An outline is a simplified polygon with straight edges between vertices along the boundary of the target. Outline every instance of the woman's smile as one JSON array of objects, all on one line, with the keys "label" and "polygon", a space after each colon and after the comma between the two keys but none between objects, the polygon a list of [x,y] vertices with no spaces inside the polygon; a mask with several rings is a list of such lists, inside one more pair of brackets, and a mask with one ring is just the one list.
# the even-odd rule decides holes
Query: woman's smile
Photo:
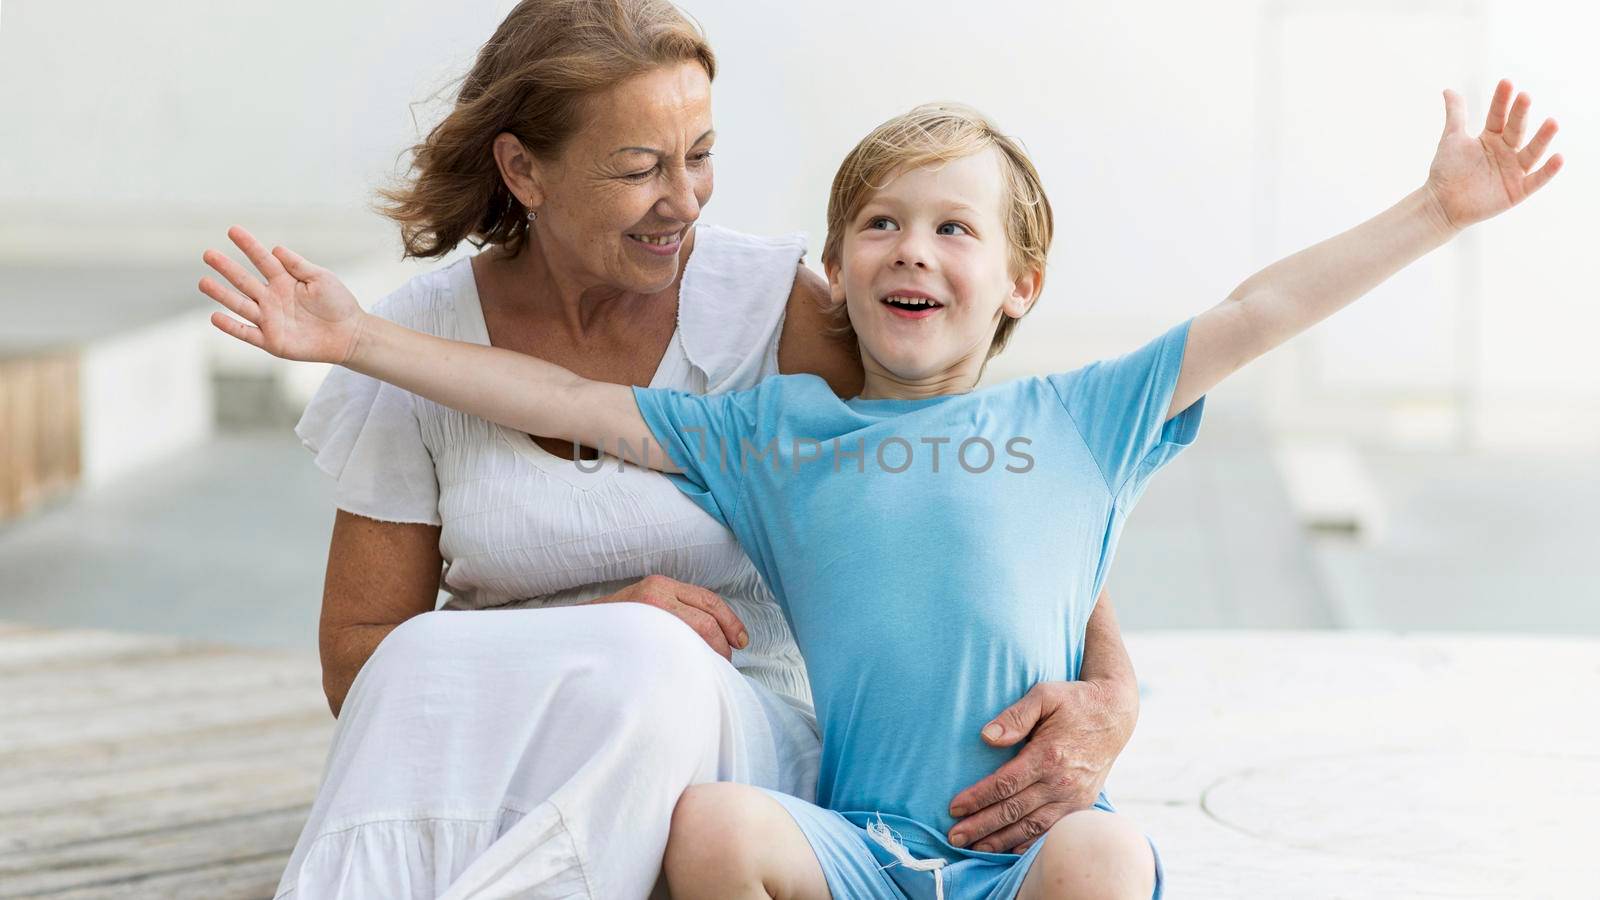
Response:
[{"label": "woman's smile", "polygon": [[680,250],[687,227],[673,231],[654,233],[627,233],[629,243],[649,253],[659,256],[673,256]]}]

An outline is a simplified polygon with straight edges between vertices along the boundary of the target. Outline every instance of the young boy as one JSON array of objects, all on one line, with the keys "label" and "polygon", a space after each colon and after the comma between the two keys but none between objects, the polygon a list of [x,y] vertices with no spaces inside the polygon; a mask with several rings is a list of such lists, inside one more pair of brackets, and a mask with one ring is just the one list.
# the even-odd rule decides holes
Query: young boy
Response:
[{"label": "young boy", "polygon": [[1087,620],[1128,513],[1155,471],[1195,439],[1206,391],[1243,365],[1332,313],[1466,226],[1509,208],[1555,175],[1560,156],[1533,170],[1555,130],[1551,121],[1521,148],[1525,95],[1507,112],[1510,84],[1500,83],[1483,135],[1466,134],[1462,100],[1446,90],[1446,126],[1426,184],[1376,218],[1251,276],[1222,302],[1126,356],[1066,373],[973,390],[984,365],[1039,296],[1053,221],[1037,173],[1019,147],[972,110],[924,106],[880,126],[850,153],[834,182],[823,260],[835,299],[858,340],[867,377],[860,397],[842,401],[814,376],[777,376],[746,392],[706,396],[589,382],[533,357],[419,335],[365,314],[334,276],[280,247],[270,254],[240,229],[230,234],[269,280],[265,286],[219,255],[206,256],[246,297],[203,279],[202,290],[251,324],[214,314],[219,329],[282,357],[337,362],[442,403],[526,431],[610,449],[654,443],[640,454],[733,530],[784,608],[807,664],[823,735],[817,805],[737,783],[698,785],[685,793],[674,816],[664,869],[675,897],[1149,897],[1163,890],[1153,846],[1105,802],[1065,817],[1021,855],[980,852],[953,845],[946,799],[995,768],[1012,753],[971,739],[997,711],[1038,681],[1076,678]]}]

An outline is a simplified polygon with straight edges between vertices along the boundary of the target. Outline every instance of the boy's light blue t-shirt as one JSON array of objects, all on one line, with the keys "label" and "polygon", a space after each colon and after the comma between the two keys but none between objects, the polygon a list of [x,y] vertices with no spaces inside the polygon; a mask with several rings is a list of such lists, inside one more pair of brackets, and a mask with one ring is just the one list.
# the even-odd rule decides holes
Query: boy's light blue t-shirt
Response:
[{"label": "boy's light blue t-shirt", "polygon": [[1085,630],[1127,514],[1153,474],[1196,437],[1204,399],[1166,422],[1190,327],[1185,321],[1134,353],[1062,374],[1020,380],[968,394],[917,400],[841,400],[816,376],[775,376],[748,391],[710,395],[635,388],[638,406],[654,436],[685,469],[677,485],[733,531],[782,605],[806,662],[823,737],[817,802],[863,826],[879,812],[918,855],[1006,857],[951,848],[944,840],[952,797],[1014,756],[1016,748],[991,748],[980,739],[980,728],[1039,682],[1077,678]]}]

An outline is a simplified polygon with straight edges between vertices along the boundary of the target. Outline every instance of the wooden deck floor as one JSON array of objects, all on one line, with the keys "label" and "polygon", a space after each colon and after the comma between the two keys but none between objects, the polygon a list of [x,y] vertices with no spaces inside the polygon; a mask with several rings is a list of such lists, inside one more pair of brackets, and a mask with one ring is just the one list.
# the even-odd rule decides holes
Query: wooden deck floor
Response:
[{"label": "wooden deck floor", "polygon": [[105,898],[270,898],[316,789],[332,729],[314,656],[243,650],[164,638],[96,632],[40,630],[0,624],[0,897]]},{"label": "wooden deck floor", "polygon": [[[1600,640],[1318,632],[1170,632],[1127,636],[1144,693],[1139,729],[1112,776],[1111,800],[1157,841],[1174,896],[1204,898],[1529,898],[1594,896],[1600,874],[1600,705]],[[270,898],[314,792],[332,729],[312,657],[102,632],[64,632],[0,625],[0,898]]]}]

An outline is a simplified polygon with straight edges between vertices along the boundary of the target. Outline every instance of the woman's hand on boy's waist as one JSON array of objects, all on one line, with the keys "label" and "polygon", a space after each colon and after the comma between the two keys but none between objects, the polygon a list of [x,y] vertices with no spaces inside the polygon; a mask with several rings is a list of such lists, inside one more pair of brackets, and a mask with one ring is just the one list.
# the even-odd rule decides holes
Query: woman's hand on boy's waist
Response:
[{"label": "woman's hand on boy's waist", "polygon": [[1131,736],[1128,694],[1116,685],[1087,681],[1041,682],[984,728],[983,741],[1001,748],[1025,741],[1017,755],[992,774],[958,794],[951,803],[951,814],[958,820],[947,836],[953,845],[989,852],[1022,852],[1066,814],[1094,806],[1112,765]]}]

